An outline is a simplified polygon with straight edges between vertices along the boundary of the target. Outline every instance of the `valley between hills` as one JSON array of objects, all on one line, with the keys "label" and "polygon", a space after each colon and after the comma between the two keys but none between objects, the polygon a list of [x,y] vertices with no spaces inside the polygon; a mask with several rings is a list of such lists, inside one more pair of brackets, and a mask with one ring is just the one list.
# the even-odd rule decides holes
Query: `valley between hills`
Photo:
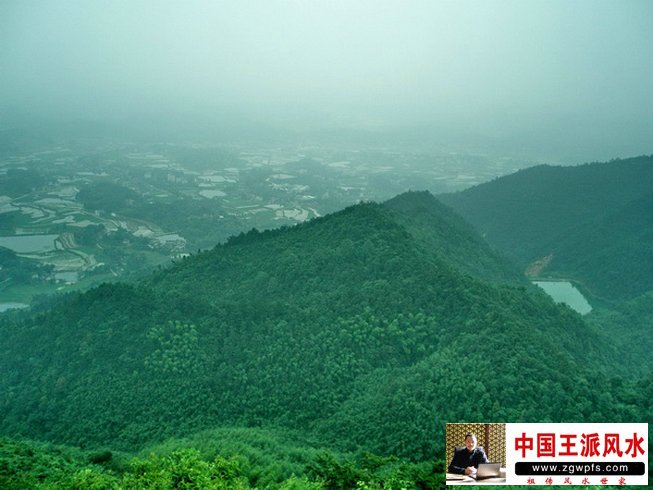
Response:
[{"label": "valley between hills", "polygon": [[[534,167],[455,193],[405,192],[388,199],[361,202],[328,212],[316,202],[312,219],[277,214],[282,208],[264,207],[271,199],[261,199],[262,214],[247,208],[231,222],[249,215],[248,228],[198,251],[153,246],[157,235],[182,228],[148,226],[152,216],[128,220],[112,231],[110,223],[139,209],[150,209],[147,196],[104,175],[101,166],[73,197],[79,203],[64,224],[38,207],[26,215],[20,208],[3,214],[5,226],[14,226],[28,215],[46,225],[72,225],[93,219],[98,241],[93,249],[98,262],[108,248],[159,257],[132,274],[114,274],[112,280],[40,300],[32,309],[7,311],[0,318],[0,410],[0,483],[7,488],[166,488],[184,483],[185,488],[438,488],[444,486],[444,424],[449,421],[620,422],[651,420],[653,382],[649,349],[651,287],[645,274],[631,276],[629,282],[609,271],[642,269],[650,261],[648,195],[638,176],[652,168],[650,157],[573,167]],[[555,302],[525,276],[527,265],[549,253],[539,272],[575,279],[601,294],[587,296],[595,309],[585,316]],[[540,173],[567,181],[569,172],[582,181],[632,180],[628,189],[597,185],[560,205],[566,216],[544,197],[532,203],[532,189],[557,200]],[[215,200],[198,195],[178,202],[193,206]],[[58,242],[71,247],[84,239],[74,233]],[[581,243],[584,262],[579,262],[572,245]],[[545,244],[527,240],[547,234],[553,239]],[[212,186],[230,184],[222,173]],[[528,218],[530,233],[516,226]],[[284,226],[270,228],[263,216]],[[607,201],[599,211],[588,203]],[[19,265],[30,258],[15,253]],[[212,238],[226,230],[206,232]],[[172,264],[161,259],[176,254]],[[602,237],[588,239],[598,229]],[[610,242],[614,247],[591,247]],[[70,252],[66,247],[48,253]]]}]

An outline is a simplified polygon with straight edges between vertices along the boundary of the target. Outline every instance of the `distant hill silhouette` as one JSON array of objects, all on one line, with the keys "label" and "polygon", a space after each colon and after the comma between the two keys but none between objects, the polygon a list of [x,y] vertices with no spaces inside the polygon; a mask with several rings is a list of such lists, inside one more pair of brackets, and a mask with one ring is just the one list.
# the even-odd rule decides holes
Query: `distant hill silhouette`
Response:
[{"label": "distant hill silhouette", "polygon": [[539,274],[575,279],[597,297],[606,301],[630,298],[653,289],[653,197],[650,184],[653,180],[653,156],[644,156],[635,158],[567,167],[540,166],[529,168],[458,193],[438,196],[441,200],[448,204],[475,226],[491,245],[514,260],[525,270],[531,264],[546,257],[545,266],[539,270]]}]

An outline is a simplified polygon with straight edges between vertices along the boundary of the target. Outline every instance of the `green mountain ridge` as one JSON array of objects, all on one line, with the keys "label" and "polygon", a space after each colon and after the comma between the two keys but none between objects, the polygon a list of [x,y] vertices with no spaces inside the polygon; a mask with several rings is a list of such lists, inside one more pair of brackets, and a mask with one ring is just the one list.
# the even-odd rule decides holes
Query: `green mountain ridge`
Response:
[{"label": "green mountain ridge", "polygon": [[590,288],[591,292],[605,301],[634,298],[653,289],[653,193],[637,198],[603,217],[595,221],[578,227],[576,233],[561,237],[556,247],[556,253],[546,272],[551,275],[563,276],[567,274],[582,279],[584,285]]},{"label": "green mountain ridge", "polygon": [[621,160],[564,167],[542,166],[532,167],[458,193],[437,196],[476,227],[491,245],[514,261],[525,270],[528,265],[545,257],[551,258],[540,274],[574,279],[597,298],[607,302],[632,298],[653,289],[653,276],[649,265],[653,263],[653,250],[651,246],[651,198],[650,183],[653,179],[653,156],[642,156]]},{"label": "green mountain ridge", "polygon": [[490,248],[486,241],[481,238],[473,227],[449,207],[443,204],[427,192],[407,192],[385,202],[383,206],[396,212],[398,221],[411,235],[415,241],[445,259],[457,269],[476,278],[513,285],[524,285],[529,284],[515,266]]},{"label": "green mountain ridge", "polygon": [[132,451],[163,440],[217,427],[267,427],[304,432],[320,444],[338,451],[366,451],[421,461],[444,458],[444,423],[467,420],[533,421],[632,421],[651,414],[651,405],[640,396],[638,380],[621,381],[613,388],[607,381],[618,354],[572,310],[556,305],[542,292],[518,284],[522,281],[471,229],[428,193],[409,193],[383,204],[364,203],[288,229],[246,233],[132,284],[107,284],[68,299],[44,312],[16,314],[0,318],[0,388],[0,433],[87,447],[107,447]]}]

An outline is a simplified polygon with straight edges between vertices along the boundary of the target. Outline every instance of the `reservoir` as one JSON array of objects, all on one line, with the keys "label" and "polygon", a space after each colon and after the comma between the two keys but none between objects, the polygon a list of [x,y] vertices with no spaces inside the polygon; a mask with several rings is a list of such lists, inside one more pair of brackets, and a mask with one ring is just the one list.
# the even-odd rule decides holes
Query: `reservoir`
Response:
[{"label": "reservoir", "polygon": [[592,307],[578,289],[576,289],[569,281],[533,281],[533,283],[542,288],[548,295],[552,297],[555,302],[560,303],[564,303],[582,315],[589,313],[592,309]]}]

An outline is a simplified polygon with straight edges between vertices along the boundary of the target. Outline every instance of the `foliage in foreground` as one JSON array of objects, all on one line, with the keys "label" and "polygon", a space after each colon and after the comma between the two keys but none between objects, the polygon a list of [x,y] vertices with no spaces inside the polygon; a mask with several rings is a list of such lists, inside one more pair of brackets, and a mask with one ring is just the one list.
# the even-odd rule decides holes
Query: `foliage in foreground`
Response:
[{"label": "foliage in foreground", "polygon": [[[132,457],[128,462],[125,455],[113,455],[110,451],[93,452],[62,446],[0,438],[0,488],[11,489],[231,489],[272,488],[286,490],[304,490],[359,488],[364,489],[427,489],[443,487],[443,462],[416,464],[392,457],[383,457],[367,454],[356,456],[339,454],[327,451],[309,452],[307,463],[298,474],[283,475],[284,460],[277,460],[278,468],[277,481],[268,466],[266,480],[262,479],[261,462],[256,462],[243,455],[224,456],[220,455],[210,456],[195,448],[183,447],[168,453],[151,453],[146,456]],[[268,460],[273,461],[280,456],[271,453]]]}]

